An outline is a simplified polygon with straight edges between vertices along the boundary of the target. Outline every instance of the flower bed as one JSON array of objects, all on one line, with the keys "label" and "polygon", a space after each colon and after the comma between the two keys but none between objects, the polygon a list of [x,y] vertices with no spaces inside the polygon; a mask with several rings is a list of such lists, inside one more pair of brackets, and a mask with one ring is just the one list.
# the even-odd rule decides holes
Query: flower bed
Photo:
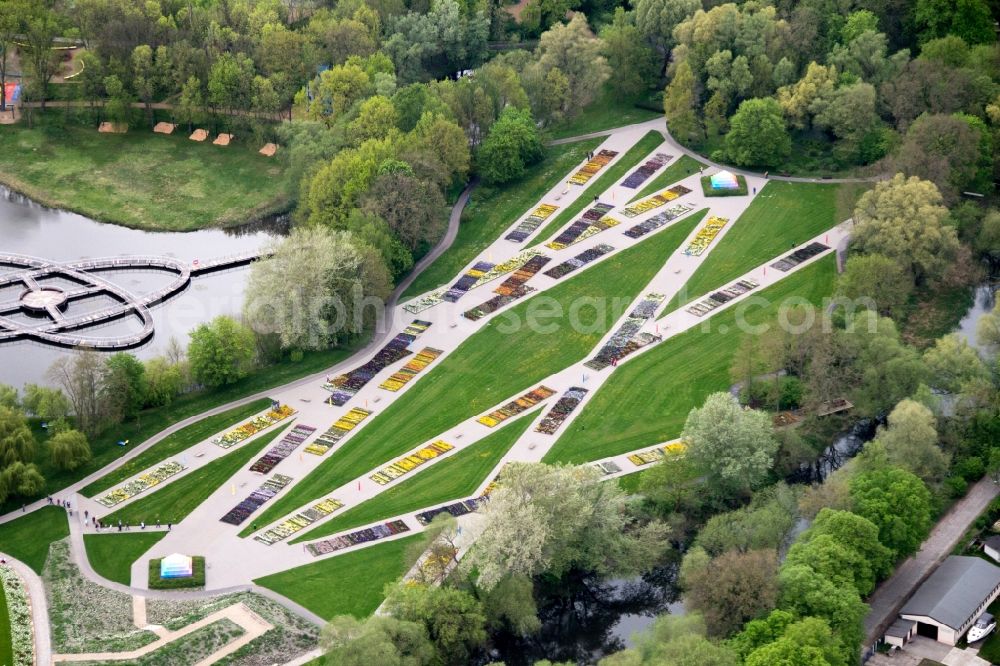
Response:
[{"label": "flower bed", "polygon": [[619,225],[619,221],[606,215],[614,207],[604,203],[598,203],[584,213],[582,217],[571,224],[554,239],[545,245],[555,250],[559,250],[590,237],[603,230]]},{"label": "flower bed", "polygon": [[669,456],[674,456],[682,454],[686,448],[684,444],[680,442],[672,442],[672,443],[646,451],[629,455],[628,460],[637,466],[641,466],[659,461]]},{"label": "flower bed", "polygon": [[611,162],[618,154],[618,151],[605,150],[601,150],[569,179],[568,182],[575,185],[584,185],[605,166]]},{"label": "flower bed", "polygon": [[428,525],[438,514],[447,513],[455,517],[459,517],[476,511],[486,500],[485,495],[484,497],[472,498],[433,509],[422,512],[416,515],[417,520],[423,525]]},{"label": "flower bed", "polygon": [[295,410],[286,405],[282,405],[276,410],[271,410],[250,420],[212,440],[216,444],[224,449],[228,449],[261,431],[295,414]]},{"label": "flower bed", "polygon": [[536,432],[552,435],[562,424],[574,410],[588,393],[587,389],[580,387],[571,387],[556,403],[536,428]]},{"label": "flower bed", "polygon": [[712,216],[699,231],[689,245],[684,251],[685,254],[692,256],[700,256],[707,248],[727,223],[729,219]]},{"label": "flower bed", "polygon": [[512,401],[492,412],[477,419],[478,422],[491,428],[506,420],[523,412],[544,400],[554,395],[555,391],[544,386],[539,387]]},{"label": "flower bed", "polygon": [[605,461],[607,462],[597,463],[593,466],[598,469],[603,475],[608,475],[616,473],[621,471],[621,469],[617,464],[612,461]]},{"label": "flower bed", "polygon": [[691,210],[691,207],[678,204],[632,227],[624,232],[625,236],[635,239],[645,235],[667,224],[678,217],[685,214]]},{"label": "flower bed", "polygon": [[380,385],[380,388],[394,392],[398,391],[439,356],[444,352],[438,349],[427,347],[418,352],[414,359],[409,362]]},{"label": "flower bed", "polygon": [[5,566],[0,566],[0,584],[2,584],[9,616],[13,659],[13,666],[33,666],[34,662],[33,627],[30,604],[23,583],[18,575],[11,569]]},{"label": "flower bed", "polygon": [[494,312],[534,291],[533,287],[528,287],[525,283],[550,261],[549,257],[542,255],[537,255],[528,260],[522,267],[518,269],[498,287],[493,291],[498,295],[464,313],[463,316],[470,320],[475,321]]},{"label": "flower bed", "polygon": [[443,300],[454,303],[470,289],[478,285],[480,279],[495,266],[491,262],[479,261],[465,272],[452,287],[447,290],[442,296]]},{"label": "flower bed", "polygon": [[445,290],[438,290],[429,294],[419,297],[410,303],[403,306],[405,310],[412,314],[416,314],[436,305],[442,302],[442,297]]},{"label": "flower bed", "polygon": [[651,176],[674,157],[663,153],[657,153],[654,157],[643,164],[634,171],[622,182],[622,186],[631,189],[636,189],[646,181]]},{"label": "flower bed", "polygon": [[160,465],[117,488],[97,500],[102,505],[110,508],[135,496],[173,476],[183,471],[187,467],[176,461],[169,461]]},{"label": "flower bed", "polygon": [[615,247],[605,244],[600,244],[548,270],[544,274],[555,279],[558,279],[613,251]]},{"label": "flower bed", "polygon": [[307,550],[314,556],[324,555],[357,545],[367,543],[407,532],[411,529],[401,520],[396,520],[379,525],[308,545]]},{"label": "flower bed", "polygon": [[687,308],[686,311],[700,317],[741,295],[746,293],[759,286],[757,281],[747,278],[739,281],[725,288],[714,293],[702,300]]},{"label": "flower bed", "polygon": [[205,587],[205,556],[192,556],[193,576],[181,578],[162,578],[160,574],[160,563],[162,558],[151,559],[149,562],[148,577],[149,589],[155,590],[162,589],[180,589],[201,588]]},{"label": "flower bed", "polygon": [[806,246],[799,249],[784,257],[770,266],[783,272],[787,272],[799,264],[829,249],[828,246],[818,242],[814,242]]},{"label": "flower bed", "polygon": [[549,217],[559,208],[551,204],[540,204],[530,215],[520,222],[518,226],[507,235],[504,239],[514,242],[522,242],[529,236]]},{"label": "flower bed", "polygon": [[665,298],[663,294],[651,293],[646,295],[644,299],[638,303],[625,320],[593,359],[584,364],[593,370],[601,370],[648,344],[660,338],[656,336],[638,333],[643,325],[654,316],[656,311]]},{"label": "flower bed", "polygon": [[324,433],[306,447],[305,451],[315,455],[323,455],[373,412],[368,410],[355,407],[337,421]]},{"label": "flower bed", "polygon": [[368,477],[380,485],[384,485],[422,465],[426,462],[452,450],[454,446],[441,440],[439,440],[407,456],[400,459]]},{"label": "flower bed", "polygon": [[478,287],[502,276],[517,270],[523,266],[533,258],[541,254],[541,251],[534,249],[530,249],[522,252],[510,259],[506,261],[496,265],[482,276],[472,288]]},{"label": "flower bed", "polygon": [[310,426],[299,424],[284,436],[282,440],[251,465],[250,471],[263,474],[267,474],[283,460],[289,456],[302,442],[314,433],[316,429]]},{"label": "flower bed", "polygon": [[376,353],[373,358],[361,366],[349,372],[338,376],[323,386],[333,394],[325,401],[331,405],[342,406],[372,379],[377,374],[389,365],[410,354],[408,347],[419,335],[432,325],[431,322],[415,319],[400,333]]},{"label": "flower bed", "polygon": [[660,207],[674,200],[691,192],[691,190],[681,185],[676,185],[660,193],[639,201],[623,209],[622,213],[625,217],[632,218],[649,211]]},{"label": "flower bed", "polygon": [[331,514],[345,505],[338,500],[331,498],[324,500],[301,512],[259,535],[255,536],[255,540],[271,545],[294,534],[315,522]]},{"label": "flower bed", "polygon": [[257,489],[219,520],[232,525],[239,525],[261,506],[275,496],[292,481],[291,477],[279,474],[275,474],[272,478],[266,481]]}]

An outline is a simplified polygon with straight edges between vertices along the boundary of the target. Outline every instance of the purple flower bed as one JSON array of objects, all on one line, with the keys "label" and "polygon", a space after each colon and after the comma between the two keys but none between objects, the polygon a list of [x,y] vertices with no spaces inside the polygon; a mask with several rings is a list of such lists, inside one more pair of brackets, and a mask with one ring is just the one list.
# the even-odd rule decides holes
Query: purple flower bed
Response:
[{"label": "purple flower bed", "polygon": [[622,186],[632,189],[636,189],[658,170],[664,166],[673,156],[661,153],[658,153],[651,159],[639,167],[633,172],[622,182]]},{"label": "purple flower bed", "polygon": [[410,529],[403,520],[396,520],[372,527],[356,531],[330,539],[307,545],[308,551],[314,556],[332,553],[353,546],[374,541],[406,532]]},{"label": "purple flower bed", "polygon": [[599,258],[604,255],[614,251],[615,248],[606,244],[600,244],[564,262],[545,272],[544,274],[555,279],[558,279]]},{"label": "purple flower bed", "polygon": [[431,322],[420,320],[414,320],[411,324],[377,352],[373,358],[358,368],[335,378],[331,384],[323,385],[331,392],[331,396],[325,401],[329,404],[342,406],[374,377],[386,367],[412,353],[407,347],[424,331],[431,326]]},{"label": "purple flower bed", "polygon": [[257,489],[220,519],[223,522],[238,526],[262,505],[275,496],[292,481],[292,478],[281,474],[276,474],[270,479],[266,481]]},{"label": "purple flower bed", "polygon": [[828,246],[818,242],[814,242],[809,245],[794,252],[774,263],[771,266],[783,272],[790,270],[799,264],[829,249]]},{"label": "purple flower bed", "polygon": [[434,509],[428,510],[417,514],[417,520],[423,525],[428,525],[438,515],[444,513],[457,517],[476,511],[481,505],[487,501],[485,497],[478,497],[465,500]]},{"label": "purple flower bed", "polygon": [[677,205],[650,218],[632,227],[624,232],[624,235],[630,238],[638,238],[647,234],[667,224],[671,221],[691,210],[688,206]]},{"label": "purple flower bed", "polygon": [[536,432],[547,434],[553,434],[580,403],[589,391],[581,387],[571,387],[556,403],[544,418],[536,429]]},{"label": "purple flower bed", "polygon": [[498,294],[482,304],[468,311],[464,312],[463,316],[470,320],[475,321],[534,291],[533,287],[529,287],[524,284],[542,269],[551,259],[544,255],[538,255],[528,260],[521,268],[517,270],[493,291]]},{"label": "purple flower bed", "polygon": [[495,266],[489,262],[480,261],[459,278],[455,284],[442,295],[443,300],[454,303],[478,282],[483,275]]},{"label": "purple flower bed", "polygon": [[250,471],[266,474],[292,453],[301,443],[315,431],[313,427],[299,424],[294,429],[285,435],[281,441],[251,465]]}]

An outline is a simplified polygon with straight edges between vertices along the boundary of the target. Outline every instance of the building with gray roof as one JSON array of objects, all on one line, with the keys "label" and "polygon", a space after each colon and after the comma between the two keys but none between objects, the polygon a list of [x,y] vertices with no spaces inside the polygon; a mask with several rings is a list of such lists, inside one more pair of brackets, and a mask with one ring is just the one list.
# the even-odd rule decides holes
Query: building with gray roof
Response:
[{"label": "building with gray roof", "polygon": [[900,611],[901,618],[917,622],[917,633],[954,646],[980,615],[1000,593],[1000,568],[979,557],[950,556],[927,579]]}]

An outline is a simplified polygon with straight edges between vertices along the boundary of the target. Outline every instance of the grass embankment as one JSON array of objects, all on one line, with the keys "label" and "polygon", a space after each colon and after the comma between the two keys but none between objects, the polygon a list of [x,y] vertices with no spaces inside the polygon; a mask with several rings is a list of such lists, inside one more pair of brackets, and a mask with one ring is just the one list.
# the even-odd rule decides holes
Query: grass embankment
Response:
[{"label": "grass embankment", "polygon": [[728,223],[733,226],[711,251],[664,310],[663,316],[681,306],[725,285],[763,263],[772,259],[841,222],[837,214],[837,185],[793,183],[772,180],[757,195],[739,218]]},{"label": "grass embankment", "polygon": [[[666,341],[645,353],[623,363],[597,392],[544,458],[547,463],[582,463],[656,444],[679,436],[691,408],[700,406],[709,393],[726,390],[730,383],[730,367],[743,334],[737,324],[739,308],[729,308],[710,318],[708,327],[697,326]],[[773,321],[781,301],[788,296],[802,297],[815,304],[831,293],[835,274],[835,257],[828,256],[786,277],[757,295],[768,300],[768,304],[749,308],[741,317],[749,325]]]},{"label": "grass embankment", "polygon": [[11,630],[11,624],[5,591],[2,585],[0,585],[0,664],[6,665],[14,663],[13,656],[13,650]]},{"label": "grass embankment", "polygon": [[177,524],[183,520],[223,484],[247,464],[282,433],[289,426],[285,424],[201,467],[106,516],[102,522],[113,527],[121,520],[124,524],[136,525],[143,521],[147,524]]},{"label": "grass embankment", "polygon": [[705,164],[685,154],[678,160],[668,166],[651,180],[631,199],[629,203],[655,194],[694,173]]},{"label": "grass embankment", "polygon": [[50,544],[69,535],[69,529],[66,510],[55,506],[46,506],[17,519],[0,525],[0,550],[23,562],[40,575],[47,557]]},{"label": "grass embankment", "polygon": [[[37,443],[35,461],[46,480],[46,484],[40,495],[52,494],[105,467],[154,435],[177,422],[219,406],[287,383],[308,375],[322,372],[350,355],[368,339],[364,338],[345,348],[306,353],[300,362],[285,361],[259,368],[243,379],[230,385],[209,391],[198,391],[178,397],[169,406],[145,410],[136,418],[128,422],[113,426],[90,440],[92,460],[73,471],[60,471],[52,465],[44,433],[36,432]],[[14,498],[0,506],[0,513],[20,509],[22,498]],[[116,445],[119,440],[129,440],[128,448]]]},{"label": "grass embankment", "polygon": [[597,138],[569,144],[547,147],[544,161],[532,167],[528,175],[517,182],[500,187],[479,186],[474,191],[463,213],[460,227],[453,245],[419,276],[402,295],[401,300],[406,300],[454,280],[461,269],[487,247],[519,217],[535,207],[543,196],[565,178],[570,171],[601,143],[602,139]]},{"label": "grass embankment", "polygon": [[221,431],[232,427],[269,407],[271,403],[270,399],[264,398],[219,414],[207,417],[168,436],[155,445],[79,491],[85,496],[93,497],[144,470],[203,441]]},{"label": "grass embankment", "polygon": [[[547,240],[561,228],[579,215],[593,204],[595,197],[600,197],[608,189],[639,164],[664,142],[664,136],[658,131],[650,131],[627,151],[618,161],[611,165],[603,168],[574,202],[563,208],[539,230],[536,236],[531,241],[531,245],[537,245]],[[580,186],[568,185],[574,188]]]},{"label": "grass embankment", "polygon": [[289,598],[327,620],[338,615],[350,614],[358,618],[368,617],[384,600],[384,586],[398,579],[412,566],[415,560],[410,558],[409,548],[423,536],[416,535],[386,542],[333,557],[254,580],[256,584],[269,588]]},{"label": "grass embankment", "polygon": [[228,147],[190,141],[182,127],[174,136],[155,134],[147,129],[135,129],[124,135],[98,133],[96,128],[67,126],[62,128],[42,124],[31,130],[22,125],[0,125],[0,181],[46,205],[71,210],[96,219],[140,229],[186,231],[210,226],[235,225],[288,209],[290,185],[285,176],[285,156],[280,152],[273,159],[257,154],[258,146],[239,141]]},{"label": "grass embankment", "polygon": [[112,581],[127,585],[131,585],[131,567],[134,562],[165,536],[167,532],[138,532],[140,533],[84,534],[84,542],[88,559],[94,570],[100,575]]},{"label": "grass embankment", "polygon": [[550,139],[560,139],[612,129],[653,119],[662,115],[662,108],[655,110],[636,106],[637,99],[624,98],[606,85],[599,97],[571,119],[551,126],[546,133]]},{"label": "grass embankment", "polygon": [[[663,265],[664,258],[673,252],[705,214],[704,210],[678,222],[633,247],[612,256],[539,295],[516,306],[465,340],[461,345],[420,380],[419,386],[402,394],[289,491],[254,521],[261,527],[347,483],[383,463],[444,432],[510,396],[531,389],[545,378],[588,355],[621,313]],[[594,308],[584,308],[579,316],[586,325],[574,327],[564,313],[587,297],[601,310],[591,319]],[[539,303],[558,303],[563,316],[538,314]],[[472,307],[488,295],[476,290],[464,298]],[[555,310],[545,305],[546,313]],[[240,534],[250,534],[250,527]]]},{"label": "grass embankment", "polygon": [[423,471],[416,470],[410,478],[351,509],[295,539],[291,543],[313,540],[345,530],[387,519],[414,511],[466,498],[472,494],[534,420],[538,410],[533,411],[459,452]]}]

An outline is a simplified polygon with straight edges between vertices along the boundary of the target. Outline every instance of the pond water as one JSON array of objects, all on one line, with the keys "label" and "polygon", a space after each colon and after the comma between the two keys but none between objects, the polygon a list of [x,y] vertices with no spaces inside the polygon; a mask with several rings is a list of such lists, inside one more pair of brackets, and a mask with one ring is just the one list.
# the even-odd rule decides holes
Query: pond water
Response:
[{"label": "pond water", "polygon": [[976,288],[973,304],[960,321],[956,331],[961,336],[975,349],[982,351],[982,347],[978,343],[976,332],[978,322],[981,317],[993,309],[995,302],[995,292],[996,286],[992,284],[983,284]]},{"label": "pond water", "polygon": [[[187,261],[205,260],[261,248],[283,230],[280,222],[260,223],[234,229],[212,229],[186,233],[141,231],[97,222],[77,214],[47,208],[0,186],[0,252],[18,253],[59,261],[141,254],[172,257]],[[146,345],[132,352],[145,359],[162,352],[173,336],[186,346],[188,332],[201,323],[221,314],[235,315],[241,312],[248,269],[242,268],[196,278],[185,292],[151,310],[155,324],[155,335]],[[33,342],[0,343],[0,382],[20,387],[26,382],[45,383],[45,372],[57,358],[73,352]],[[154,289],[168,279],[163,272],[137,271],[115,272],[100,275],[137,295]],[[135,324],[130,320],[123,320],[98,329],[90,329],[104,335],[130,331]],[[99,298],[70,305],[79,312],[104,305]]]}]

